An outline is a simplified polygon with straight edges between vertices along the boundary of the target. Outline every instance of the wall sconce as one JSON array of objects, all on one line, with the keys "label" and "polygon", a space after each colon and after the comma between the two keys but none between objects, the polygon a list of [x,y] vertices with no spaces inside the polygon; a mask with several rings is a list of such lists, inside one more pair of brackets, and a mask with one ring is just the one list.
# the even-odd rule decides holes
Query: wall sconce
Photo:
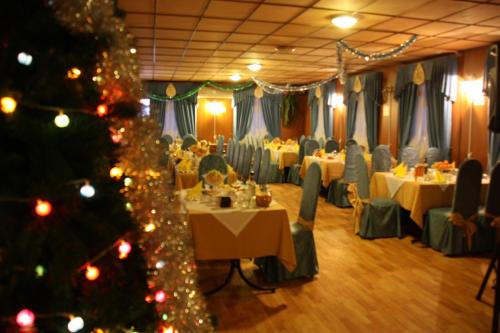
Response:
[{"label": "wall sconce", "polygon": [[213,138],[215,143],[217,138],[216,135],[216,119],[217,115],[227,112],[225,106],[223,102],[213,101],[211,101],[206,104],[207,111],[213,115]]}]

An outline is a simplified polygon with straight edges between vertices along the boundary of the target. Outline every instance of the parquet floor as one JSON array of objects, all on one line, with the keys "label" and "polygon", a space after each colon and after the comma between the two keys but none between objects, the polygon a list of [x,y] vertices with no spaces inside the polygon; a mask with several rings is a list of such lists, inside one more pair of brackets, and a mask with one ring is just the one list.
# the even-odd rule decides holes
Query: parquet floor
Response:
[{"label": "parquet floor", "polygon": [[[418,243],[412,245],[410,237],[372,240],[364,240],[353,234],[351,219],[351,209],[339,209],[320,198],[314,233],[321,272],[312,280],[302,280],[283,283],[275,293],[265,293],[253,291],[242,282],[238,276],[234,276],[231,284],[221,291],[207,298],[209,311],[217,317],[217,331],[224,332],[438,332],[490,332],[493,291],[488,285],[482,303],[474,299],[490,259],[477,257],[449,258]],[[287,208],[290,221],[296,218],[302,188],[289,184],[280,184],[271,186],[274,199]],[[227,265],[224,261],[199,264],[200,282],[202,289],[207,289],[225,278]],[[255,278],[253,265],[249,260],[244,266],[246,275]]]}]

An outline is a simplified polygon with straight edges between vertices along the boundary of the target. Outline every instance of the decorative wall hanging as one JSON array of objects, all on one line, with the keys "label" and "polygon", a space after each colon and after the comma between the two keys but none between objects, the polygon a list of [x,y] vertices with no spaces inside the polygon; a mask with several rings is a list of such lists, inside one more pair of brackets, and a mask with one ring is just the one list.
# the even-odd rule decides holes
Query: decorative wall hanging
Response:
[{"label": "decorative wall hanging", "polygon": [[254,91],[254,96],[259,99],[263,97],[263,91],[261,87],[257,86]]},{"label": "decorative wall hanging", "polygon": [[413,83],[416,85],[420,85],[424,83],[425,81],[425,73],[423,67],[421,63],[418,63],[415,68],[413,74]]},{"label": "decorative wall hanging", "polygon": [[317,86],[315,90],[315,97],[319,99],[319,97],[320,99],[322,95],[321,91],[321,87],[319,86]]},{"label": "decorative wall hanging", "polygon": [[166,89],[166,94],[169,98],[173,98],[176,94],[176,91],[175,86],[171,83],[169,83]]},{"label": "decorative wall hanging", "polygon": [[223,85],[210,81],[205,81],[195,88],[182,94],[178,95],[173,94],[173,97],[170,97],[168,92],[167,92],[169,88],[167,86],[166,92],[166,96],[164,96],[153,94],[147,94],[146,97],[157,101],[178,100],[182,100],[192,96],[200,91],[203,87],[207,86],[211,86],[219,90],[226,91],[240,91],[250,87],[255,84],[250,82],[239,85],[233,85],[229,86]]},{"label": "decorative wall hanging", "polygon": [[353,91],[357,93],[360,93],[362,90],[362,86],[359,75],[358,74],[355,78],[353,86]]}]

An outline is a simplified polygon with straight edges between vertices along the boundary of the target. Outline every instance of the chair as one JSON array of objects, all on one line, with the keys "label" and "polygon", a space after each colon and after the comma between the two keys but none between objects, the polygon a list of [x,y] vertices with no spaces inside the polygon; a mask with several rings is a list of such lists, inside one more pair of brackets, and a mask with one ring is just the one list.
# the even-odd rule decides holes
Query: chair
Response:
[{"label": "chair", "polygon": [[231,137],[228,141],[226,155],[226,162],[229,164],[231,164],[231,161],[232,155],[234,151],[234,142],[232,138]]},{"label": "chair", "polygon": [[401,237],[400,207],[398,202],[392,199],[380,198],[375,198],[370,201],[369,177],[367,164],[363,155],[357,153],[355,160],[358,182],[350,187],[353,191],[354,197],[351,203],[354,208],[355,232],[359,234],[362,238],[366,238],[370,239],[386,237]]},{"label": "chair", "polygon": [[401,159],[401,161],[406,164],[408,168],[411,168],[415,166],[419,161],[418,153],[416,149],[412,147],[408,146],[402,150]]},{"label": "chair", "polygon": [[261,185],[264,185],[268,183],[270,164],[270,151],[269,149],[265,149],[262,157],[262,161],[259,172],[257,183]]},{"label": "chair", "polygon": [[307,138],[303,135],[301,135],[299,140],[299,144],[303,144],[301,143]]},{"label": "chair", "polygon": [[429,147],[425,155],[425,159],[427,164],[431,167],[434,163],[442,160],[441,153],[441,152],[438,148],[434,147]]},{"label": "chair", "polygon": [[424,244],[449,256],[473,252],[473,247],[474,235],[478,228],[477,220],[481,189],[482,167],[479,161],[471,159],[463,162],[460,167],[457,177],[453,199],[452,207],[433,208],[429,210],[427,216],[423,231],[422,240]]},{"label": "chair", "polygon": [[312,140],[306,140],[304,147],[304,156],[311,156],[315,151],[320,149],[320,145],[319,145],[318,141],[310,139]]},{"label": "chair", "polygon": [[325,144],[325,153],[331,153],[335,151],[339,151],[339,143],[335,140],[333,139],[329,139],[331,140],[327,140]]},{"label": "chair", "polygon": [[378,145],[374,150],[372,156],[372,174],[375,172],[389,172],[391,169],[392,160],[391,159],[391,154],[388,145]]},{"label": "chair", "polygon": [[241,167],[241,177],[245,180],[249,179],[251,166],[252,161],[254,153],[254,146],[250,144],[250,145],[247,146],[244,157],[243,158],[243,163]]},{"label": "chair", "polygon": [[303,161],[304,157],[304,153],[305,143],[308,141],[302,134],[300,143],[299,148],[298,160],[296,164],[292,165],[289,169],[287,180],[287,182],[295,184],[300,186],[302,182],[302,180],[300,176],[300,171]]},{"label": "chair", "polygon": [[319,145],[319,148],[322,149],[323,149],[325,145],[325,141],[323,137],[321,137],[321,139],[320,137],[318,141]]},{"label": "chair", "polygon": [[235,168],[236,170],[237,162],[238,162],[239,152],[241,145],[236,139],[234,142],[234,151],[232,154],[231,163],[230,163],[234,170]]},{"label": "chair", "polygon": [[270,282],[279,282],[292,279],[305,277],[310,278],[317,274],[319,269],[313,233],[314,222],[315,218],[319,193],[321,186],[321,172],[318,164],[314,163],[308,168],[303,184],[303,189],[298,220],[291,224],[292,237],[294,242],[297,266],[293,272],[289,272],[276,257],[270,257],[258,258],[255,262],[262,271],[266,280]]},{"label": "chair", "polygon": [[[491,173],[486,200],[486,204],[484,208],[484,212],[480,214],[478,222],[478,230],[476,233],[477,236],[474,248],[474,252],[485,252],[493,250],[495,246],[495,234],[498,234],[496,239],[498,250],[500,250],[500,230],[497,229],[500,228],[500,206],[498,203],[500,199],[500,162],[497,162]],[[496,220],[492,226],[492,221],[496,219]]]},{"label": "chair", "polygon": [[198,144],[195,138],[191,136],[185,136],[182,143],[181,148],[183,150],[188,150],[190,146]]},{"label": "chair", "polygon": [[220,135],[217,138],[217,142],[216,153],[222,156],[224,147],[224,136]]},{"label": "chair", "polygon": [[240,147],[238,157],[236,164],[236,168],[235,168],[239,175],[241,176],[242,170],[243,168],[245,153],[246,155],[247,145],[244,143],[240,145]]},{"label": "chair", "polygon": [[346,150],[348,146],[354,145],[358,145],[357,141],[353,139],[349,139],[345,141],[347,142],[345,144]]},{"label": "chair", "polygon": [[262,152],[262,147],[258,146],[255,152],[255,154],[254,161],[252,166],[253,170],[253,179],[256,183],[258,181],[259,173],[261,168]]},{"label": "chair", "polygon": [[198,172],[198,179],[204,182],[204,175],[211,170],[216,170],[220,172],[225,175],[227,175],[227,165],[224,159],[220,155],[214,154],[210,154],[205,156],[200,160]]},{"label": "chair", "polygon": [[354,140],[351,141],[354,141],[346,145],[346,156],[343,175],[341,179],[332,181],[329,186],[328,191],[327,199],[326,201],[335,205],[335,206],[343,208],[352,207],[349,199],[348,198],[348,184],[357,182],[357,175],[355,161],[355,156],[358,154],[364,156],[364,155],[359,145],[356,144]]},{"label": "chair", "polygon": [[167,134],[163,136],[162,136],[160,140],[162,140],[162,139],[166,141],[169,145],[172,144],[173,144],[173,139],[171,135]]}]

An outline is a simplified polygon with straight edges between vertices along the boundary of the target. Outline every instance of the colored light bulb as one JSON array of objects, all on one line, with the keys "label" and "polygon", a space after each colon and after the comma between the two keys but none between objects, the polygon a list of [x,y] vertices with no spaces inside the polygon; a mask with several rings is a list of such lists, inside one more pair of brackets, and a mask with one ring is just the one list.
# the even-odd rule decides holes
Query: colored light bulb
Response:
[{"label": "colored light bulb", "polygon": [[92,281],[96,280],[99,276],[100,275],[100,271],[97,267],[89,265],[88,265],[86,269],[86,271],[85,275],[88,280]]},{"label": "colored light bulb", "polygon": [[155,224],[151,223],[147,224],[144,228],[145,232],[151,232],[155,230],[156,228]]},{"label": "colored light bulb", "polygon": [[37,277],[40,278],[44,276],[46,270],[45,269],[42,265],[37,265],[35,268],[35,272]]},{"label": "colored light bulb", "polygon": [[54,118],[54,122],[56,126],[60,128],[64,128],[68,126],[70,122],[70,118],[65,114],[62,112],[61,112]]},{"label": "colored light bulb", "polygon": [[48,215],[52,212],[52,206],[50,203],[50,202],[39,199],[40,200],[37,200],[35,208],[35,211],[38,216],[44,217]]},{"label": "colored light bulb", "polygon": [[29,54],[25,52],[20,52],[17,57],[18,62],[23,65],[27,66],[31,65],[33,59],[32,55]]},{"label": "colored light bulb", "polygon": [[80,193],[83,197],[88,198],[90,198],[94,196],[95,194],[95,188],[91,185],[89,183],[85,183],[80,189]]},{"label": "colored light bulb", "polygon": [[33,312],[31,310],[27,309],[22,309],[16,316],[16,323],[21,327],[28,327],[33,326],[35,320],[35,316]]},{"label": "colored light bulb", "polygon": [[125,259],[130,253],[132,249],[132,247],[130,243],[126,241],[122,240],[121,242],[120,240],[120,245],[118,246],[119,258],[120,259]]},{"label": "colored light bulb", "polygon": [[102,104],[97,106],[97,114],[99,117],[103,117],[103,116],[107,115],[108,111],[108,106],[106,104]]},{"label": "colored light bulb", "polygon": [[73,333],[73,332],[77,332],[84,328],[84,322],[82,318],[80,317],[74,317],[70,319],[67,326],[69,331]]},{"label": "colored light bulb", "polygon": [[110,171],[110,177],[117,180],[121,178],[123,174],[123,169],[119,167],[115,166]]},{"label": "colored light bulb", "polygon": [[157,292],[156,290],[154,297],[156,302],[161,303],[165,302],[166,298],[166,295],[164,291],[162,290],[158,290]]},{"label": "colored light bulb", "polygon": [[73,67],[67,71],[67,77],[70,79],[78,79],[80,76],[82,72],[81,71],[78,67]]},{"label": "colored light bulb", "polygon": [[2,112],[4,112],[6,114],[11,114],[15,111],[17,106],[17,102],[14,98],[6,96],[7,97],[2,97],[0,100],[0,105]]}]

